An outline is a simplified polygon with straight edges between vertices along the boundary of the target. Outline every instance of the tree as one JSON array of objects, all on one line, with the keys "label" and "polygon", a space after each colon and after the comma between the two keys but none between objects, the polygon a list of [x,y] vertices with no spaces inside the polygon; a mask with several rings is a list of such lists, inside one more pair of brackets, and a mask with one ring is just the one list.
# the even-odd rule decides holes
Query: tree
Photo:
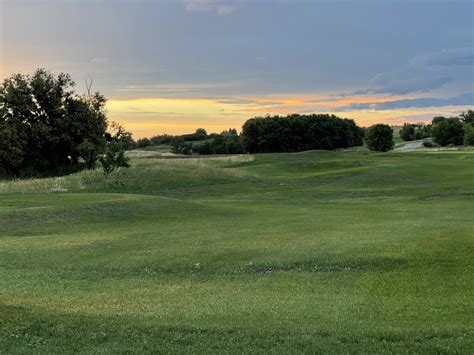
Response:
[{"label": "tree", "polygon": [[195,136],[196,140],[201,140],[206,139],[208,135],[207,136],[207,131],[203,128],[198,128],[195,132]]},{"label": "tree", "polygon": [[48,175],[69,172],[85,167],[93,166],[98,152],[104,150],[107,121],[105,111],[105,98],[98,93],[91,94],[89,89],[88,95],[81,96],[74,93],[74,83],[68,74],[61,74],[55,76],[45,69],[39,69],[32,75],[15,74],[4,80],[0,86],[0,135],[2,139],[0,146],[0,169],[11,175]]},{"label": "tree", "polygon": [[415,129],[416,125],[414,124],[404,123],[404,124],[399,134],[401,139],[405,141],[411,141],[415,139]]},{"label": "tree", "polygon": [[462,145],[464,138],[464,128],[462,122],[456,117],[446,119],[434,125],[431,131],[432,136],[434,141],[438,144],[442,146],[453,145]]},{"label": "tree", "polygon": [[437,116],[432,119],[432,125],[435,125],[443,121],[447,120],[447,118],[442,116]]},{"label": "tree", "polygon": [[465,130],[464,137],[464,145],[467,146],[474,146],[474,125],[468,124],[470,125],[465,125],[464,130]]},{"label": "tree", "polygon": [[193,145],[193,152],[204,155],[209,154],[240,154],[244,152],[241,138],[235,129],[230,129],[219,134],[212,134],[211,136],[212,138],[200,144]]},{"label": "tree", "polygon": [[144,148],[151,145],[151,143],[150,139],[146,138],[141,138],[136,141],[136,147],[139,148]]},{"label": "tree", "polygon": [[256,117],[245,122],[242,129],[242,140],[244,147],[247,151],[252,153],[271,152],[292,152],[315,149],[334,149],[358,146],[363,144],[363,130],[355,124],[353,120],[347,119],[343,119],[333,115],[316,114],[308,115],[293,114],[288,116],[278,116]]},{"label": "tree", "polygon": [[366,137],[365,137],[367,145],[370,150],[377,151],[385,152],[393,149],[394,145],[393,136],[393,132],[392,128],[388,125],[384,124],[375,124],[367,129],[366,133]]},{"label": "tree", "polygon": [[426,125],[422,123],[415,124],[405,123],[404,124],[399,134],[402,139],[402,140],[407,141],[417,140],[426,138],[430,136],[430,133],[431,125]]},{"label": "tree", "polygon": [[474,110],[468,110],[467,112],[463,112],[460,116],[460,118],[465,124],[469,124],[474,125]]}]

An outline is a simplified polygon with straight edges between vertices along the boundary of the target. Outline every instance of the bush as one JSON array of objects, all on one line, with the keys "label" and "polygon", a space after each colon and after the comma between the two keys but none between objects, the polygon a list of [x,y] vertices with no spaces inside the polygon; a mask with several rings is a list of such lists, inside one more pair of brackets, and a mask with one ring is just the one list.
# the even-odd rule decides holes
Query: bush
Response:
[{"label": "bush", "polygon": [[104,153],[99,159],[103,169],[104,175],[108,176],[111,173],[116,169],[122,167],[129,167],[128,159],[125,155],[125,151],[123,146],[124,145],[117,141],[112,141],[107,144],[105,151],[105,155]]},{"label": "bush", "polygon": [[393,131],[391,127],[385,124],[377,124],[368,128],[366,132],[366,137],[365,137],[367,145],[370,150],[377,151],[385,152],[391,150],[394,146],[393,135]]},{"label": "bush", "polygon": [[177,154],[181,154],[188,155],[192,154],[192,147],[191,143],[187,142],[186,143],[182,137],[175,137],[171,142],[171,149],[172,153]]},{"label": "bush", "polygon": [[462,145],[464,140],[464,129],[463,125],[459,119],[455,117],[451,118],[440,121],[433,126],[431,132],[434,142],[442,146],[446,146],[451,145],[455,146]]}]

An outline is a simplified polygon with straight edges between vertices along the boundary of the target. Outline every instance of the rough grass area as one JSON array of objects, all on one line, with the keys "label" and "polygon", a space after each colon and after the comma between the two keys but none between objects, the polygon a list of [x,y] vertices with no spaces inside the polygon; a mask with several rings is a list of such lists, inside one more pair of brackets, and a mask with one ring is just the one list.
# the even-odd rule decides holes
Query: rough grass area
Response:
[{"label": "rough grass area", "polygon": [[153,151],[133,155],[132,167],[105,178],[100,171],[84,172],[62,178],[0,182],[0,353],[235,353],[448,353],[469,354],[474,352],[474,183],[474,150],[375,154],[366,152],[313,152],[182,159],[165,158]]}]

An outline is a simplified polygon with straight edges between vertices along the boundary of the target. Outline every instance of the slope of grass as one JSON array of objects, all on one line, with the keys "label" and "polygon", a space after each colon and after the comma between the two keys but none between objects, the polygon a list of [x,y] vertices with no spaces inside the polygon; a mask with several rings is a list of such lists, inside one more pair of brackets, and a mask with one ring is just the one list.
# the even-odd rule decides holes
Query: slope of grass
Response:
[{"label": "slope of grass", "polygon": [[0,353],[25,353],[101,352],[114,353],[243,353],[471,353],[474,349],[473,255],[474,243],[474,151],[419,152],[376,154],[364,152],[313,152],[182,159],[164,159],[151,155],[135,155],[131,167],[106,178],[99,171],[85,172],[61,178],[0,182]]}]

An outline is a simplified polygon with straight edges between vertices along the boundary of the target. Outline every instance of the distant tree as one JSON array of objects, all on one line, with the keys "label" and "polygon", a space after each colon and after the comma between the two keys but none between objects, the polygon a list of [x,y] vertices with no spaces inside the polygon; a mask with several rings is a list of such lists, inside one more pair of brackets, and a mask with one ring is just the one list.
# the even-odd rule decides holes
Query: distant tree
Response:
[{"label": "distant tree", "polygon": [[427,138],[431,136],[431,124],[425,124],[421,123],[415,125],[415,137],[414,135],[415,140],[417,140]]},{"label": "distant tree", "polygon": [[415,124],[405,123],[400,131],[399,135],[403,139],[401,140],[408,141],[417,140],[426,138],[430,136],[430,133],[431,125],[426,125],[421,123],[417,124]]},{"label": "distant tree", "polygon": [[366,137],[365,137],[367,145],[370,150],[377,151],[385,152],[390,150],[394,148],[393,133],[393,129],[389,126],[385,124],[375,124],[367,129],[366,133]]},{"label": "distant tree", "polygon": [[474,110],[468,110],[468,111],[461,114],[460,117],[462,122],[466,124],[474,125]]},{"label": "distant tree", "polygon": [[432,119],[432,125],[436,125],[436,124],[441,122],[447,120],[447,118],[442,116],[437,116]]},{"label": "distant tree", "polygon": [[235,129],[230,129],[219,134],[212,134],[210,139],[200,144],[193,145],[193,152],[204,155],[209,154],[240,154],[244,152],[244,150],[241,138],[238,133]]},{"label": "distant tree", "polygon": [[166,135],[157,135],[150,138],[150,145],[157,145],[166,144],[170,144],[171,142],[174,138],[172,135],[168,135],[164,134]]},{"label": "distant tree", "polygon": [[139,148],[144,148],[150,146],[152,144],[150,139],[146,138],[141,138],[136,141],[136,147]]},{"label": "distant tree", "polygon": [[465,133],[464,134],[464,142],[463,142],[465,146],[474,146],[474,124],[466,124],[464,128]]},{"label": "distant tree", "polygon": [[464,128],[462,123],[457,117],[453,117],[439,122],[433,126],[431,132],[434,142],[442,146],[453,145],[462,145],[464,140]]},{"label": "distant tree", "polygon": [[414,124],[404,123],[404,124],[399,134],[401,139],[405,141],[411,141],[415,139],[415,131],[416,125]]},{"label": "distant tree", "polygon": [[175,137],[171,142],[171,149],[172,153],[177,154],[181,154],[188,155],[192,154],[192,146],[189,142],[185,142],[183,138],[181,137]]},{"label": "distant tree", "polygon": [[331,149],[344,148],[363,145],[363,130],[355,124],[354,120],[343,119],[333,115],[304,115],[294,114],[287,116],[277,116],[257,117],[246,121],[242,129],[242,139],[245,150],[252,153],[267,152],[292,152],[315,149]]},{"label": "distant tree", "polygon": [[208,135],[206,130],[203,128],[198,128],[195,132],[195,136],[197,140],[206,139]]}]

